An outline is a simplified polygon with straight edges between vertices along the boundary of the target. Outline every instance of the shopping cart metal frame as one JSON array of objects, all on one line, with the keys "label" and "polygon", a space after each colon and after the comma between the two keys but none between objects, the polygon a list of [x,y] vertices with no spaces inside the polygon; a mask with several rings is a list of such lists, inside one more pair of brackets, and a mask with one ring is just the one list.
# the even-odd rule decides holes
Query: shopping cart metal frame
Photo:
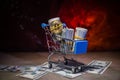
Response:
[{"label": "shopping cart metal frame", "polygon": [[[70,59],[66,58],[66,56],[69,52],[69,54],[73,54],[73,52],[71,51],[73,47],[74,40],[63,38],[59,36],[57,36],[51,33],[49,27],[49,25],[44,23],[42,23],[41,26],[44,30],[45,32],[47,43],[49,53],[48,60],[48,67],[51,68],[53,67],[53,64],[57,65],[59,67],[64,70],[68,70],[70,72],[74,74],[74,73],[78,73],[79,72],[84,71],[84,67],[86,66],[85,64],[77,61],[72,58]],[[58,56],[58,61],[53,61],[52,62],[51,57],[55,54],[58,53],[60,53],[60,56]],[[54,39],[54,37],[60,38],[63,40],[59,41]],[[61,56],[65,59],[64,60],[60,60]]]}]

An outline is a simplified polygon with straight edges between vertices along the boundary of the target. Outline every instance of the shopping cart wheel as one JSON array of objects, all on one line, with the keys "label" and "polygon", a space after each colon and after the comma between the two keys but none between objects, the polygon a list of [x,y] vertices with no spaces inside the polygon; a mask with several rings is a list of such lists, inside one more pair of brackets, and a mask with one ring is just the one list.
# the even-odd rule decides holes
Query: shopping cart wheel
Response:
[{"label": "shopping cart wheel", "polygon": [[76,73],[77,68],[76,70],[76,68],[72,68],[72,72],[73,74]]},{"label": "shopping cart wheel", "polygon": [[49,69],[52,68],[52,62],[51,64],[49,61],[48,66]]},{"label": "shopping cart wheel", "polygon": [[82,67],[80,65],[78,68],[78,72],[81,72],[82,71]]},{"label": "shopping cart wheel", "polygon": [[81,66],[80,72],[82,72],[86,71],[86,66]]},{"label": "shopping cart wheel", "polygon": [[64,60],[64,64],[67,65],[68,63],[68,61],[66,60]]}]

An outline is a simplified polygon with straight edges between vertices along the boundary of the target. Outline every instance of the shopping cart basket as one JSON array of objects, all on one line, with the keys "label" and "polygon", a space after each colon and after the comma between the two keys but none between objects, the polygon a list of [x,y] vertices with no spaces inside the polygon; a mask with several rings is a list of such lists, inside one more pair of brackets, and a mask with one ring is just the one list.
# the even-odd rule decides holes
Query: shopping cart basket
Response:
[{"label": "shopping cart basket", "polygon": [[[66,58],[66,55],[69,54],[81,54],[86,53],[87,49],[88,41],[86,40],[73,40],[65,38],[63,38],[60,36],[53,35],[50,31],[50,29],[49,24],[42,23],[41,26],[44,30],[45,31],[46,39],[48,47],[49,52],[48,61],[48,67],[51,68],[53,67],[53,63],[54,64],[58,66],[62,69],[65,69],[71,71],[71,73],[77,73],[83,70],[83,69],[85,65],[85,64],[82,63],[77,61],[72,58],[70,59]],[[63,56],[64,60],[62,61],[61,62],[59,55],[58,57],[58,61],[52,61],[51,58],[53,54],[56,54],[54,53],[58,53]],[[58,38],[62,39],[60,41],[53,38]],[[63,24],[64,27],[67,25]]]}]

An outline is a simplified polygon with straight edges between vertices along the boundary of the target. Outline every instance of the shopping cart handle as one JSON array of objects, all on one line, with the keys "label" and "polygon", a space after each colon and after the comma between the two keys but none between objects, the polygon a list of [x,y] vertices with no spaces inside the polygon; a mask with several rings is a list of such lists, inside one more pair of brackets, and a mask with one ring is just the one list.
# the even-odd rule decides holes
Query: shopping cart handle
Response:
[{"label": "shopping cart handle", "polygon": [[48,26],[49,26],[49,25],[45,23],[41,23],[41,27],[44,28]]},{"label": "shopping cart handle", "polygon": [[66,27],[66,25],[67,24],[63,23],[63,27]]},{"label": "shopping cart handle", "polygon": [[[43,23],[41,23],[41,27],[44,28],[48,26],[49,26],[49,24]],[[67,24],[63,23],[63,27],[66,27],[66,25]]]}]

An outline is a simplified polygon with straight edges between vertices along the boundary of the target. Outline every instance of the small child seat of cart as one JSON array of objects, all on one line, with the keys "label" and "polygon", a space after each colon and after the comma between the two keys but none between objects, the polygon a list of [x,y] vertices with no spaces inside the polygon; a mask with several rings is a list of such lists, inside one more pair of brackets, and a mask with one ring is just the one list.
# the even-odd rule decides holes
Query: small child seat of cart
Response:
[{"label": "small child seat of cart", "polygon": [[[42,23],[41,26],[44,30],[45,32],[47,44],[49,53],[48,60],[48,67],[51,68],[53,67],[53,64],[57,65],[59,67],[64,70],[64,69],[67,70],[71,71],[71,73],[77,73],[83,71],[84,69],[85,64],[77,61],[72,58],[70,59],[66,58],[66,55],[69,54],[81,54],[86,53],[87,49],[88,41],[86,40],[73,40],[65,38],[63,38],[59,36],[53,35],[50,31],[49,24]],[[51,58],[52,55],[56,53],[60,53],[63,57],[65,59],[61,61],[60,58],[60,56],[58,56],[58,61],[52,61]],[[59,38],[62,40],[58,41],[60,40],[56,40],[53,38]],[[65,27],[66,26],[63,22],[63,26]]]}]

